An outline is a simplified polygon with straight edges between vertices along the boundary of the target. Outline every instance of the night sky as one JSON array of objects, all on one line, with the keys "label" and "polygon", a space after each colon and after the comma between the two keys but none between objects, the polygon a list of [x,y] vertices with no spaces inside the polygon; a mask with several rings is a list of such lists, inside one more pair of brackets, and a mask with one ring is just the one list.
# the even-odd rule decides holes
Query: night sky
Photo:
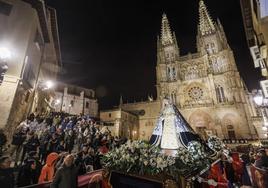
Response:
[{"label": "night sky", "polygon": [[[166,13],[172,29],[176,34],[181,55],[196,51],[196,37],[198,18],[198,0],[187,0],[182,1],[178,0],[153,1],[149,0],[109,0],[46,0],[47,4],[53,7],[57,10],[63,69],[60,75],[60,80],[64,82],[95,89],[99,100],[100,109],[106,109],[118,105],[120,94],[123,95],[124,102],[129,102],[145,100],[148,94],[152,94],[156,98],[156,91],[155,87],[156,79],[155,75],[156,57],[156,41],[157,37],[160,33],[162,12]],[[250,90],[258,86],[257,80],[260,79],[258,70],[254,69],[248,48],[247,48],[242,19],[239,0],[204,0],[214,21],[219,18],[225,30],[227,37],[229,43],[234,52],[235,58],[242,77]]]}]

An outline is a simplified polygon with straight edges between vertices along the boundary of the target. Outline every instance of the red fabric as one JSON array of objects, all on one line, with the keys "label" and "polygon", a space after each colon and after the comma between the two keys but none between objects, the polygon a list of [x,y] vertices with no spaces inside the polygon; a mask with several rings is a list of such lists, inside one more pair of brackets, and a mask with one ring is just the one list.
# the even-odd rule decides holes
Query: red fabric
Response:
[{"label": "red fabric", "polygon": [[84,175],[78,177],[78,187],[81,188],[88,188],[88,186],[90,183],[94,183],[99,182],[103,180],[103,170],[96,170],[98,171],[94,171]]},{"label": "red fabric", "polygon": [[[223,172],[222,174],[219,163],[218,163],[216,164],[215,164],[211,167],[209,177],[208,175],[208,179],[214,179],[217,183],[218,181],[218,186],[216,187],[220,188],[224,188],[228,187],[228,181],[225,176]],[[215,188],[214,186],[210,186],[210,188]]]},{"label": "red fabric", "polygon": [[241,179],[241,177],[243,173],[243,164],[239,157],[239,153],[233,153],[232,156],[233,161],[232,164],[233,168],[235,172],[235,177],[237,181],[240,181]]},{"label": "red fabric", "polygon": [[104,179],[102,182],[102,188],[112,188],[112,186],[110,185],[108,180]]},{"label": "red fabric", "polygon": [[58,158],[60,156],[56,153],[54,152],[52,153],[51,153],[47,156],[46,163],[43,167],[41,171],[41,174],[40,174],[38,183],[42,183],[44,182],[51,181],[53,179],[54,175],[54,171],[55,167],[54,168],[55,162]]},{"label": "red fabric", "polygon": [[99,152],[103,154],[109,153],[108,152],[108,148],[104,145],[105,146],[101,146],[99,149]]}]

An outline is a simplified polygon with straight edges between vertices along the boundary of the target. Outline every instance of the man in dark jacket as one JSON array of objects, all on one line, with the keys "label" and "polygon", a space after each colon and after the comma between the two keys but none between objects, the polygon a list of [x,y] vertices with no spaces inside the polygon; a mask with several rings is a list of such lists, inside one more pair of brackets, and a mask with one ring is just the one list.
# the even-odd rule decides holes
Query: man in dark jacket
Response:
[{"label": "man in dark jacket", "polygon": [[37,184],[38,182],[38,177],[39,177],[36,170],[36,165],[35,160],[31,159],[29,160],[27,160],[19,169],[19,171],[17,179],[17,183],[18,187],[29,186],[27,185]]},{"label": "man in dark jacket", "polygon": [[78,184],[78,170],[74,164],[74,157],[71,155],[67,155],[64,160],[64,162],[62,166],[58,169],[52,182],[50,187],[53,188],[76,188]]},{"label": "man in dark jacket", "polygon": [[82,149],[82,151],[81,151],[77,154],[77,158],[75,160],[75,164],[79,170],[78,171],[78,175],[82,175],[86,173],[87,171],[88,166],[91,165],[93,168],[94,160],[93,156],[90,156],[88,150],[88,146],[86,145],[84,145]]},{"label": "man in dark jacket", "polygon": [[21,159],[21,162],[23,162],[26,154],[27,154],[32,151],[37,151],[37,149],[40,145],[40,143],[37,137],[34,133],[35,132],[30,132],[27,136],[29,137],[27,138],[26,139],[23,146],[23,151]]},{"label": "man in dark jacket", "polygon": [[14,186],[15,177],[14,179],[13,169],[11,168],[10,167],[11,161],[10,157],[6,156],[2,156],[1,158],[0,156],[0,187],[7,188],[13,188]]},{"label": "man in dark jacket", "polygon": [[15,166],[17,166],[17,162],[18,162],[20,156],[19,156],[23,148],[23,145],[22,147],[24,140],[25,142],[26,137],[26,133],[23,129],[22,127],[18,127],[15,131],[16,131],[14,135],[13,136],[12,143],[10,144],[12,144],[10,153],[12,157],[15,154],[14,158],[15,162]]}]

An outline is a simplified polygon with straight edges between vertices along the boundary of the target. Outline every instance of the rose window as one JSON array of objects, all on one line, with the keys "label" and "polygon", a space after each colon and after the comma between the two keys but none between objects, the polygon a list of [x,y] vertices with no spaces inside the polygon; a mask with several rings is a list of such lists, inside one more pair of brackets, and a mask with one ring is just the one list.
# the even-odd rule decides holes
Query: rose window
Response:
[{"label": "rose window", "polygon": [[188,94],[191,99],[196,100],[200,100],[203,96],[203,90],[199,87],[193,87],[189,89]]}]

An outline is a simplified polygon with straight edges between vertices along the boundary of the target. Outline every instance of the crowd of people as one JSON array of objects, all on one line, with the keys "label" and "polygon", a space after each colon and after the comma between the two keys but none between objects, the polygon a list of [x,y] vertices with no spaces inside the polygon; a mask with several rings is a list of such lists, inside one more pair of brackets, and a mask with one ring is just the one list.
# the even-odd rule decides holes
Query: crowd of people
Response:
[{"label": "crowd of people", "polygon": [[[245,147],[243,151],[238,151],[235,147],[227,149],[229,150],[224,150],[220,158],[217,162],[212,164],[210,170],[204,175],[205,179],[201,178],[200,181],[204,186],[202,187],[207,187],[214,188],[212,187],[225,188],[234,188],[239,187],[248,188],[253,187],[264,188],[268,187],[268,150],[264,147],[260,147],[249,145],[244,145]],[[196,182],[199,186],[200,185],[197,180]]]},{"label": "crowd of people", "polygon": [[[15,131],[10,145],[5,149],[4,147],[0,148],[2,152],[0,159],[0,185],[6,188],[12,187],[21,187],[29,185],[47,182],[54,180],[51,186],[57,188],[59,183],[65,187],[75,187],[76,182],[73,176],[78,176],[94,170],[101,169],[101,156],[113,148],[118,147],[128,140],[124,138],[113,137],[107,127],[101,127],[92,119],[86,116],[71,116],[61,113],[51,113],[46,116],[36,116],[32,114],[24,121],[19,124]],[[0,131],[0,147],[6,145],[6,139],[3,132]],[[65,181],[58,182],[61,176],[64,176]]]},{"label": "crowd of people", "polygon": [[[77,187],[77,177],[91,171],[101,169],[101,157],[110,150],[123,144],[128,140],[124,138],[113,137],[107,127],[101,126],[94,120],[86,116],[72,116],[62,113],[50,113],[49,115],[43,116],[36,116],[32,114],[24,121],[19,124],[16,128],[10,143],[6,139],[4,131],[0,130],[0,186],[6,188],[21,187],[36,184],[51,182],[51,188],[69,188]],[[231,161],[225,158],[221,160],[222,162],[212,167],[208,178],[215,179],[222,187],[226,187],[230,182],[245,186],[251,186],[249,165],[253,164],[258,168],[268,172],[268,150],[251,147],[240,156],[237,153],[232,156]]]}]

